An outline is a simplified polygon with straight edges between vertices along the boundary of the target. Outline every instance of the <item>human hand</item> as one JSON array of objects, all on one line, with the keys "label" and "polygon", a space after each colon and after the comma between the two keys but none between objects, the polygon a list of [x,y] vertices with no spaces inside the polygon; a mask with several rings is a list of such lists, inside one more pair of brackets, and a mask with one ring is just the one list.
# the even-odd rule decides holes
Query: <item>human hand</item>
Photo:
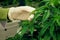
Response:
[{"label": "human hand", "polygon": [[35,8],[28,6],[21,6],[19,7],[11,7],[8,14],[9,19],[13,21],[14,20],[32,20],[30,19],[34,17],[33,13],[32,15],[30,15],[33,10],[34,12]]}]

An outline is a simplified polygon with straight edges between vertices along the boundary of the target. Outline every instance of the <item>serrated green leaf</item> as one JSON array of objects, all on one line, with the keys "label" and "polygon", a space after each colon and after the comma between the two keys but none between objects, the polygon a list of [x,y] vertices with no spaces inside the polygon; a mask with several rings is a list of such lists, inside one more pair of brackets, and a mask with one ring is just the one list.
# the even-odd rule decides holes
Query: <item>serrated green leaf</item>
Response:
[{"label": "serrated green leaf", "polygon": [[24,34],[25,34],[28,29],[27,25],[26,27],[25,25],[20,32],[17,33],[22,37],[20,38],[22,38]]},{"label": "serrated green leaf", "polygon": [[40,32],[40,36],[43,36],[44,32],[45,33],[49,26],[49,23],[45,23],[44,22],[43,27]]},{"label": "serrated green leaf", "polygon": [[52,9],[54,10],[54,19],[60,27],[60,10],[56,8]]},{"label": "serrated green leaf", "polygon": [[31,36],[32,35],[34,31],[34,27],[32,26],[30,26],[29,31],[31,32]]},{"label": "serrated green leaf", "polygon": [[48,32],[44,37],[43,39],[46,40],[50,40],[50,36]]},{"label": "serrated green leaf", "polygon": [[56,19],[57,24],[60,26],[60,20],[58,19]]},{"label": "serrated green leaf", "polygon": [[53,38],[53,40],[56,40],[56,37],[54,33],[54,25],[50,25],[50,34]]},{"label": "serrated green leaf", "polygon": [[28,26],[30,22],[27,20],[22,20],[20,24],[21,27],[22,25],[22,30],[17,33],[22,37],[20,38],[22,38],[24,34],[25,34],[28,29],[29,26]]},{"label": "serrated green leaf", "polygon": [[43,22],[44,22],[48,19],[50,15],[50,11],[48,10],[46,10],[43,16],[42,21]]},{"label": "serrated green leaf", "polygon": [[54,6],[58,5],[58,0],[50,0],[50,2],[51,6],[56,7]]},{"label": "serrated green leaf", "polygon": [[35,21],[40,15],[41,13],[42,15],[43,10],[41,8],[39,11],[38,10],[34,16],[33,21]]},{"label": "serrated green leaf", "polygon": [[50,32],[51,36],[53,36],[54,30],[54,26],[52,24],[50,27]]},{"label": "serrated green leaf", "polygon": [[27,20],[23,20],[20,22],[20,26],[23,26],[26,25],[24,26],[29,25],[30,22]]},{"label": "serrated green leaf", "polygon": [[33,11],[34,17],[32,21],[34,22],[40,15],[40,13],[41,15],[46,7],[46,5],[42,6],[41,7],[36,9],[34,13]]}]

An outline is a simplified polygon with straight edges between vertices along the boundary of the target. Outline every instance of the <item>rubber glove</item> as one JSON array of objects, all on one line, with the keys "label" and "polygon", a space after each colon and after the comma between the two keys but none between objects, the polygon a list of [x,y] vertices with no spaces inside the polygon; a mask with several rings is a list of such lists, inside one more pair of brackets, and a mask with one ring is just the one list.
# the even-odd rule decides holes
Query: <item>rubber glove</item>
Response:
[{"label": "rubber glove", "polygon": [[9,10],[8,15],[9,19],[13,21],[16,20],[31,20],[34,16],[34,15],[30,13],[35,10],[35,8],[28,6],[20,6],[18,7],[11,7]]}]

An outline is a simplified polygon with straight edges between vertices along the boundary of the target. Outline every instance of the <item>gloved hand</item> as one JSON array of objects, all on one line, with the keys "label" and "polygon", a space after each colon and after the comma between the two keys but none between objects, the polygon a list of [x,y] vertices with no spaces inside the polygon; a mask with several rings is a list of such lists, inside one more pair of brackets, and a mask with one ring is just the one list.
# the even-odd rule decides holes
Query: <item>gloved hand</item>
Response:
[{"label": "gloved hand", "polygon": [[[35,8],[28,6],[20,6],[18,7],[11,7],[9,10],[8,15],[9,19],[13,21],[16,20],[31,20],[34,16],[34,15],[30,13],[35,10]],[[30,16],[30,14],[31,14],[31,15]]]}]

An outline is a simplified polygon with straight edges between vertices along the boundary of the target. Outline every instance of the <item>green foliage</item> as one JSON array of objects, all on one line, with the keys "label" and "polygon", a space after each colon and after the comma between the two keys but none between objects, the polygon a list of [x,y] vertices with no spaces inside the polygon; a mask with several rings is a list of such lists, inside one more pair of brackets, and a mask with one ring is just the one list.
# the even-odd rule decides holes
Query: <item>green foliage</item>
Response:
[{"label": "green foliage", "polygon": [[[36,10],[31,13],[34,14],[34,18],[30,21],[26,20],[22,20],[20,24],[20,26],[22,27],[22,31],[21,29],[13,38],[15,38],[12,40],[60,40],[60,5],[59,7],[60,3],[59,4],[60,0],[55,1],[57,0],[48,0],[50,1],[46,0],[43,0],[44,3],[45,1],[45,4],[42,3],[42,0],[41,2],[43,5],[36,9]],[[6,39],[8,40],[12,39],[11,37],[10,39]]]},{"label": "green foliage", "polygon": [[7,7],[16,6],[20,5],[18,4],[18,0],[2,0],[0,3],[1,8],[2,7]]},{"label": "green foliage", "polygon": [[35,8],[39,7],[40,3],[40,0],[25,0],[26,4],[26,5],[35,7]]}]

